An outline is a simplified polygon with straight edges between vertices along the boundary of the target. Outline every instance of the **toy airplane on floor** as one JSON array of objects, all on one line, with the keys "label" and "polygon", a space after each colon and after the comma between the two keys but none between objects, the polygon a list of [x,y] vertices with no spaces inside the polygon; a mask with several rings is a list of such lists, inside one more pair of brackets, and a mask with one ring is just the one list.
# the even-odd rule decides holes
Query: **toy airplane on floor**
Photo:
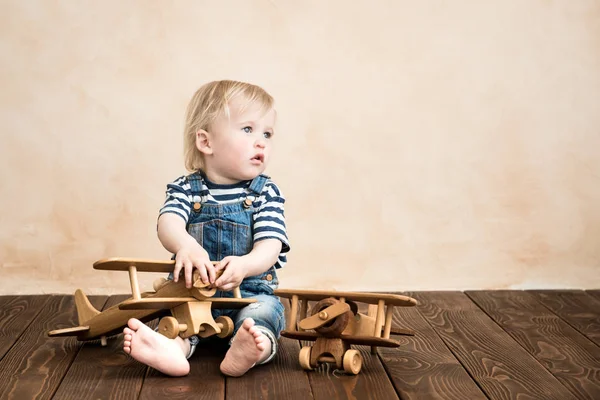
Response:
[{"label": "toy airplane on floor", "polygon": [[[352,344],[372,346],[372,353],[378,347],[398,347],[401,343],[389,338],[392,331],[392,318],[394,306],[415,306],[418,302],[410,297],[399,295],[375,293],[301,290],[277,289],[274,294],[291,300],[291,308],[286,330],[282,331],[281,335],[288,338],[316,342],[313,346],[305,346],[300,350],[299,361],[302,368],[309,371],[324,363],[334,363],[337,369],[342,369],[349,374],[358,374],[362,366],[362,357],[359,351],[350,348]],[[359,313],[357,302],[370,304],[368,314]],[[392,333],[408,335],[414,334],[411,330],[395,329]],[[318,301],[311,309],[311,315],[307,317],[308,301]],[[299,303],[301,303],[300,308],[299,322],[297,322]]]},{"label": "toy airplane on floor", "polygon": [[193,288],[187,289],[183,278],[176,283],[161,277],[153,283],[154,292],[140,293],[137,272],[171,273],[174,268],[174,261],[160,261],[118,258],[112,258],[94,262],[94,270],[128,271],[132,293],[132,298],[100,312],[93,307],[84,293],[78,289],[75,293],[75,302],[80,326],[50,331],[47,336],[77,336],[78,341],[91,340],[100,338],[104,346],[108,336],[120,333],[130,318],[136,318],[142,321],[148,321],[171,312],[172,316],[165,316],[159,322],[158,331],[165,336],[171,338],[178,336],[185,338],[195,335],[205,337],[216,335],[223,338],[232,335],[234,328],[233,320],[225,315],[213,319],[210,309],[239,309],[257,300],[241,298],[239,288],[234,289],[234,298],[213,298],[216,289],[203,283],[199,276],[198,271],[194,269]]}]

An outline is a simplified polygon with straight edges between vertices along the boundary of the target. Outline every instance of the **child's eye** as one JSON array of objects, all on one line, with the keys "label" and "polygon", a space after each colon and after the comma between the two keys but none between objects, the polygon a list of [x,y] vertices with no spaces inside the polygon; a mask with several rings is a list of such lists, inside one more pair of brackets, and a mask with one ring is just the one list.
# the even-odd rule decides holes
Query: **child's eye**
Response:
[{"label": "child's eye", "polygon": [[246,133],[252,133],[252,127],[248,126],[245,127],[241,129]]},{"label": "child's eye", "polygon": [[273,135],[273,133],[266,131],[268,132],[264,132],[263,135],[266,139],[270,139]]}]

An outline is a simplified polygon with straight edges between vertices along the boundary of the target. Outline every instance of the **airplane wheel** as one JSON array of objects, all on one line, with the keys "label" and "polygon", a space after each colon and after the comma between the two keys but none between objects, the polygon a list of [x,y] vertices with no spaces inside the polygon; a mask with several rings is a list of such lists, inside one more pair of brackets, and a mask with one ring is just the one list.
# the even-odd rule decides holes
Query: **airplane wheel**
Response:
[{"label": "airplane wheel", "polygon": [[362,357],[359,351],[351,349],[346,351],[343,357],[343,367],[345,372],[349,374],[355,375],[359,373],[361,369],[362,365]]},{"label": "airplane wheel", "polygon": [[232,334],[234,330],[234,324],[231,318],[227,316],[220,316],[215,319],[216,323],[221,325],[221,332],[216,335],[220,338],[224,338],[232,335]]},{"label": "airplane wheel", "polygon": [[170,339],[174,339],[178,336],[180,331],[179,327],[179,323],[176,318],[168,316],[170,317],[165,317],[160,320],[158,327],[158,332],[164,336]]},{"label": "airplane wheel", "polygon": [[[314,330],[325,336],[339,336],[346,327],[353,316],[352,311],[349,311],[343,314],[342,314],[329,323]],[[312,315],[318,314],[321,311],[332,305],[339,303],[339,300],[332,298],[325,298],[320,301],[313,307],[311,311]]]},{"label": "airplane wheel", "polygon": [[301,367],[305,370],[311,370],[313,369],[310,364],[311,347],[307,346],[305,346],[300,350],[299,357],[299,362]]}]

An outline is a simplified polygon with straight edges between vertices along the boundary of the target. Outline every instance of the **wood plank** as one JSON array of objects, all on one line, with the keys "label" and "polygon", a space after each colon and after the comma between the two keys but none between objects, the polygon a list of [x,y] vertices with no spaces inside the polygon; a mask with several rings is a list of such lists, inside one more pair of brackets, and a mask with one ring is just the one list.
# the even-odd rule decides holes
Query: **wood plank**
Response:
[{"label": "wood plank", "polygon": [[39,313],[50,299],[48,294],[43,296],[0,296],[0,360],[1,360]]},{"label": "wood plank", "polygon": [[[313,397],[306,374],[300,367],[298,359],[300,348],[298,341],[281,337],[278,342],[278,353],[274,359],[266,365],[254,367],[243,376],[238,378],[226,378],[226,399],[279,399],[294,400],[309,399]],[[282,302],[286,310],[286,316],[289,315],[289,302],[282,298]]]},{"label": "wood plank", "polygon": [[[0,367],[0,399],[49,399],[53,395],[82,345],[72,337],[47,338],[47,332],[54,329],[76,325],[77,319],[73,296],[58,295],[50,296],[43,309],[24,332],[19,339],[5,356]],[[90,299],[96,306],[101,307],[107,297],[97,297]]]},{"label": "wood plank", "polygon": [[226,349],[226,341],[219,341],[215,338],[211,338],[199,344],[193,356],[189,359],[190,365],[190,373],[184,377],[170,377],[152,368],[148,368],[148,372],[140,394],[140,400],[167,399],[173,400],[181,399],[221,400],[225,398],[225,378],[219,370],[220,363],[224,356]]},{"label": "wood plank", "polygon": [[584,291],[580,290],[535,290],[530,292],[534,294],[541,303],[595,343],[600,346],[600,301],[589,295]]},{"label": "wood plank", "polygon": [[[102,347],[99,340],[86,342],[75,359],[53,399],[96,398],[136,398],[140,391],[147,367],[133,359],[122,350],[122,334],[108,338],[107,346]],[[111,307],[130,297],[127,295],[110,296],[103,309]]]},{"label": "wood plank", "polygon": [[400,347],[396,349],[378,348],[378,354],[396,390],[402,399],[421,399],[482,400],[487,398],[460,363],[416,308],[395,308],[393,318],[394,326],[415,330],[415,336],[391,336],[400,343]]},{"label": "wood plank", "polygon": [[600,289],[596,289],[592,290],[587,290],[586,293],[591,296],[595,298],[596,300],[600,301]]},{"label": "wood plank", "polygon": [[298,361],[298,356],[300,348],[296,340],[280,338],[278,342],[278,355],[268,364],[254,367],[243,376],[238,378],[226,378],[226,399],[295,399],[299,400],[313,398],[306,374],[301,368]]},{"label": "wood plank", "polygon": [[473,378],[488,397],[495,399],[515,399],[520,397],[529,399],[560,400],[575,398],[560,382],[493,321],[462,292],[420,292],[414,294],[420,304],[417,308]]},{"label": "wood plank", "polygon": [[600,347],[595,345],[573,328],[538,302],[533,294],[520,291],[470,291],[465,293],[482,308],[485,312],[543,365],[579,399],[600,399]]},{"label": "wood plank", "polygon": [[308,373],[309,378],[315,400],[350,399],[381,399],[390,400],[399,398],[378,356],[371,354],[369,347],[359,346],[353,346],[354,349],[359,350],[363,358],[363,362],[361,372],[357,375],[347,375],[340,371],[334,370],[334,365],[326,364]]}]

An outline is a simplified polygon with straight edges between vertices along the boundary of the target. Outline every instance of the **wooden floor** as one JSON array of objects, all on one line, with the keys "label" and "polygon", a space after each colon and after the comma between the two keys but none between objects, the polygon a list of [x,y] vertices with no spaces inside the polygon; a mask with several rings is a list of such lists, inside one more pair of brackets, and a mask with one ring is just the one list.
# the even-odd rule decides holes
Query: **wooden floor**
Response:
[{"label": "wooden floor", "polygon": [[[72,296],[0,296],[0,399],[31,399],[164,399],[194,398],[199,399],[431,399],[600,399],[600,290],[589,291],[506,291],[422,292],[408,293],[421,303],[415,308],[395,309],[394,326],[415,329],[416,336],[395,336],[403,344],[397,349],[378,349],[378,354],[372,356],[367,348],[359,347],[365,359],[362,371],[358,376],[348,376],[329,370],[306,372],[299,367],[298,356],[301,344],[297,341],[281,338],[279,355],[273,363],[252,370],[243,378],[223,378],[218,369],[225,350],[224,346],[202,346],[191,360],[191,374],[183,378],[168,378],[135,362],[121,351],[121,335],[109,340],[108,346],[102,348],[98,342],[82,344],[71,338],[47,338],[46,331],[78,325]],[[93,304],[99,309],[123,301],[127,296],[91,297]]]}]

